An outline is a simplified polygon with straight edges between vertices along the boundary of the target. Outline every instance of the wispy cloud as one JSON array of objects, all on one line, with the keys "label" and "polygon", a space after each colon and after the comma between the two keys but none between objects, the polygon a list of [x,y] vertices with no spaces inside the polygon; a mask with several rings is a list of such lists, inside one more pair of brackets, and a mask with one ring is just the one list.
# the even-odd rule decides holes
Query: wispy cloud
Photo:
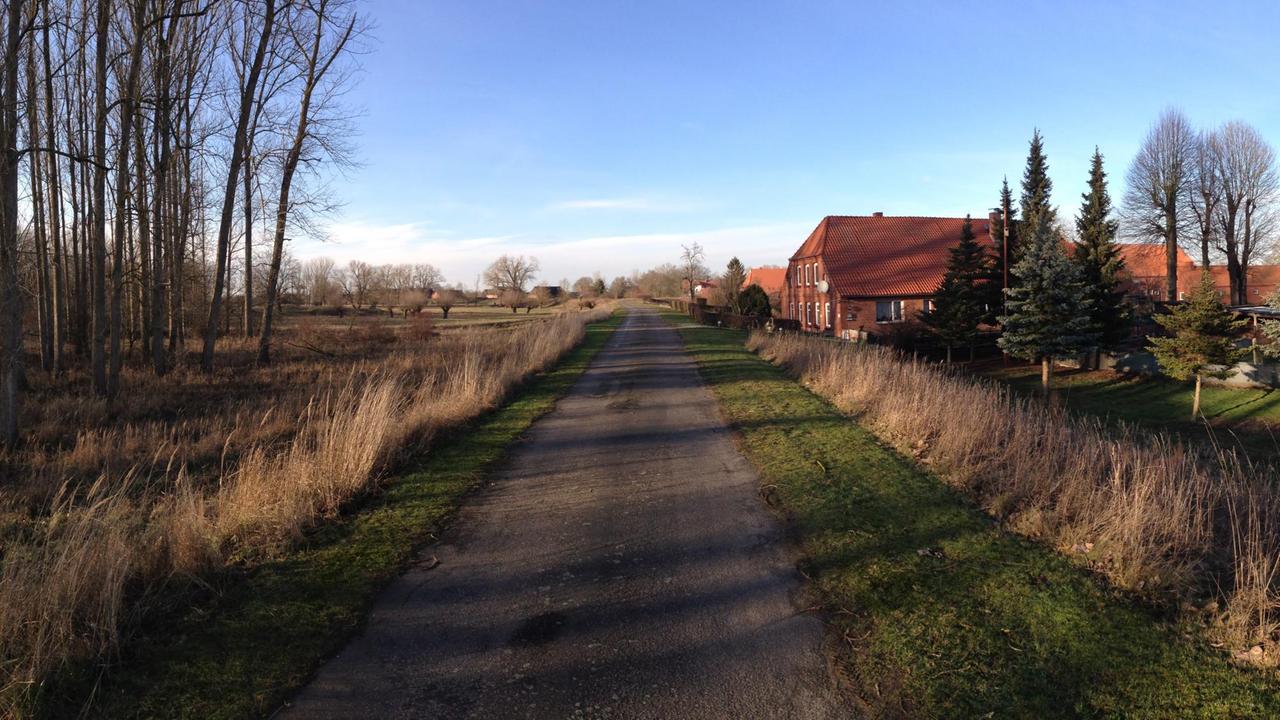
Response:
[{"label": "wispy cloud", "polygon": [[651,209],[652,204],[649,200],[641,198],[616,198],[612,199],[592,199],[572,200],[553,203],[549,205],[549,209],[556,210],[642,210]]},{"label": "wispy cloud", "polygon": [[665,213],[687,212],[703,208],[703,204],[686,200],[678,200],[650,197],[622,197],[614,198],[578,199],[555,202],[548,205],[547,209],[553,211],[623,211]]}]

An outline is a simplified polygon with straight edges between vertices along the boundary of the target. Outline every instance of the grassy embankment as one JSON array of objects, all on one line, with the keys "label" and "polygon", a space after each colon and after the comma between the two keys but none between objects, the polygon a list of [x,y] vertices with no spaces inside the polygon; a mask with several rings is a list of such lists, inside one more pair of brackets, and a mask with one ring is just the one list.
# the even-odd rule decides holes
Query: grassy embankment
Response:
[{"label": "grassy embankment", "polygon": [[[1071,410],[1099,417],[1119,420],[1163,431],[1170,431],[1196,441],[1211,441],[1226,447],[1238,447],[1255,460],[1280,459],[1280,441],[1274,429],[1280,425],[1280,391],[1273,389],[1253,389],[1207,386],[1202,391],[1202,411],[1209,425],[1189,420],[1193,389],[1191,384],[1156,378],[1127,377],[1108,371],[1065,371],[1055,376],[1056,396]],[[996,366],[979,369],[978,373],[1005,382],[1019,392],[1030,396],[1040,393],[1039,368],[1018,364],[1007,368]]]},{"label": "grassy embankment", "polygon": [[740,439],[742,449],[758,468],[770,499],[788,515],[804,557],[803,568],[833,629],[849,642],[843,664],[857,693],[878,717],[1076,717],[1185,718],[1266,717],[1280,715],[1280,684],[1262,671],[1234,666],[1226,657],[1045,546],[1008,533],[959,494],[889,447],[840,411],[743,347],[745,333],[688,325],[680,315],[671,315]]},{"label": "grassy embankment", "polygon": [[93,716],[119,718],[241,718],[267,716],[357,629],[374,595],[406,566],[493,462],[574,383],[623,318],[616,313],[609,321],[588,326],[585,340],[552,370],[533,379],[499,409],[440,439],[424,459],[402,472],[383,491],[343,518],[320,526],[276,558],[212,579],[210,592],[196,604],[183,603],[157,613],[104,674],[81,672],[65,678],[47,694],[43,712],[50,716],[70,713],[98,682]]}]

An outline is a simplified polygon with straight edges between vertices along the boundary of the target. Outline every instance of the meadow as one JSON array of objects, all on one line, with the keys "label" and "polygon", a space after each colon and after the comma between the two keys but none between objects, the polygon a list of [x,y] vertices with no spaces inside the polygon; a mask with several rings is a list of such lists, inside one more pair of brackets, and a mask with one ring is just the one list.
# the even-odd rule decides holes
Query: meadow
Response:
[{"label": "meadow", "polygon": [[546,370],[582,340],[587,324],[608,317],[613,308],[535,313],[518,326],[438,328],[429,317],[412,317],[396,326],[377,320],[347,318],[345,323],[293,317],[282,329],[274,363],[256,367],[252,342],[228,340],[221,345],[217,372],[209,377],[183,363],[162,378],[128,366],[122,377],[122,395],[112,402],[94,398],[76,370],[57,380],[32,373],[21,448],[0,460],[10,481],[0,491],[0,536],[5,560],[0,575],[0,705],[11,715],[28,706],[47,677],[72,662],[107,657],[116,650],[123,629],[137,624],[160,587],[177,582],[199,586],[201,577],[231,565],[246,567],[279,555],[310,528],[340,515],[352,500],[379,488],[379,481],[406,459],[427,450],[435,437],[494,408],[531,374]]}]

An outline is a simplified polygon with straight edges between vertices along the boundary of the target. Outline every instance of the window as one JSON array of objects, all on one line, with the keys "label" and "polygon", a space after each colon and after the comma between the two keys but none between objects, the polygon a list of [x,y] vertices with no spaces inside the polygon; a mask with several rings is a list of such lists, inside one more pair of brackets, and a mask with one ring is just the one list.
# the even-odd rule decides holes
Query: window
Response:
[{"label": "window", "polygon": [[876,322],[881,323],[899,322],[903,320],[903,304],[901,300],[890,300],[888,301],[877,301],[876,306]]},{"label": "window", "polygon": [[802,272],[800,266],[795,266],[795,282],[796,286],[802,285]]},{"label": "window", "polygon": [[810,267],[807,263],[804,267],[805,275],[805,285],[810,285],[811,283]]},{"label": "window", "polygon": [[936,308],[936,304],[934,300],[930,299],[925,299],[923,305],[924,305],[923,309],[927,312],[933,312]]},{"label": "window", "polygon": [[831,303],[827,302],[825,305],[824,315],[825,321],[825,326],[829,327],[832,326]]},{"label": "window", "polygon": [[816,262],[812,264],[813,280],[815,286],[819,281],[818,265]]},{"label": "window", "polygon": [[812,303],[805,303],[805,321],[806,325],[812,324]]}]

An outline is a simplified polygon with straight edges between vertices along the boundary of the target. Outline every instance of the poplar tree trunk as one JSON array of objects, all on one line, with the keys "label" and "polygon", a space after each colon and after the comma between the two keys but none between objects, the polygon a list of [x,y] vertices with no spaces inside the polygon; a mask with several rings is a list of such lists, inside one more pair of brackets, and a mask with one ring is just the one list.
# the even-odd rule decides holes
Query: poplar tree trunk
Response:
[{"label": "poplar tree trunk", "polygon": [[224,286],[229,257],[230,234],[233,217],[236,190],[244,157],[248,126],[259,77],[275,21],[275,0],[265,0],[263,25],[250,70],[241,93],[239,112],[222,203],[217,241],[213,294],[210,301],[205,331],[201,366],[204,372],[212,373],[214,366],[214,353],[221,315]]},{"label": "poplar tree trunk", "polygon": [[99,395],[106,396],[109,392],[106,364],[107,304],[105,256],[106,252],[106,227],[105,208],[106,184],[107,70],[107,50],[111,0],[97,0],[94,89],[96,99],[93,138],[93,156],[95,161],[92,196],[93,229],[91,275],[93,306],[93,334],[91,348],[91,369],[94,389]]},{"label": "poplar tree trunk", "polygon": [[316,9],[316,24],[310,47],[306,55],[306,79],[301,94],[296,130],[283,169],[278,200],[271,261],[268,274],[261,332],[259,339],[258,362],[264,365],[270,361],[270,343],[273,318],[279,296],[279,281],[288,216],[292,182],[308,136],[313,94],[316,87],[346,45],[354,29],[354,16],[342,36],[325,58],[319,57],[324,31],[327,2],[321,2]]},{"label": "poplar tree trunk", "polygon": [[1053,358],[1047,356],[1043,356],[1041,362],[1041,370],[1042,390],[1043,396],[1047,399],[1050,395],[1051,383],[1053,371]]},{"label": "poplar tree trunk", "polygon": [[1193,399],[1193,405],[1191,419],[1194,422],[1199,418],[1200,414],[1201,387],[1202,385],[1202,375],[1198,372],[1195,377],[1195,385]]},{"label": "poplar tree trunk", "polygon": [[18,178],[17,133],[17,79],[23,0],[10,0],[6,21],[5,60],[0,116],[0,445],[14,445],[17,441],[18,419],[21,403],[21,392],[24,381],[22,353],[22,306],[17,273],[18,256],[17,245]]}]

